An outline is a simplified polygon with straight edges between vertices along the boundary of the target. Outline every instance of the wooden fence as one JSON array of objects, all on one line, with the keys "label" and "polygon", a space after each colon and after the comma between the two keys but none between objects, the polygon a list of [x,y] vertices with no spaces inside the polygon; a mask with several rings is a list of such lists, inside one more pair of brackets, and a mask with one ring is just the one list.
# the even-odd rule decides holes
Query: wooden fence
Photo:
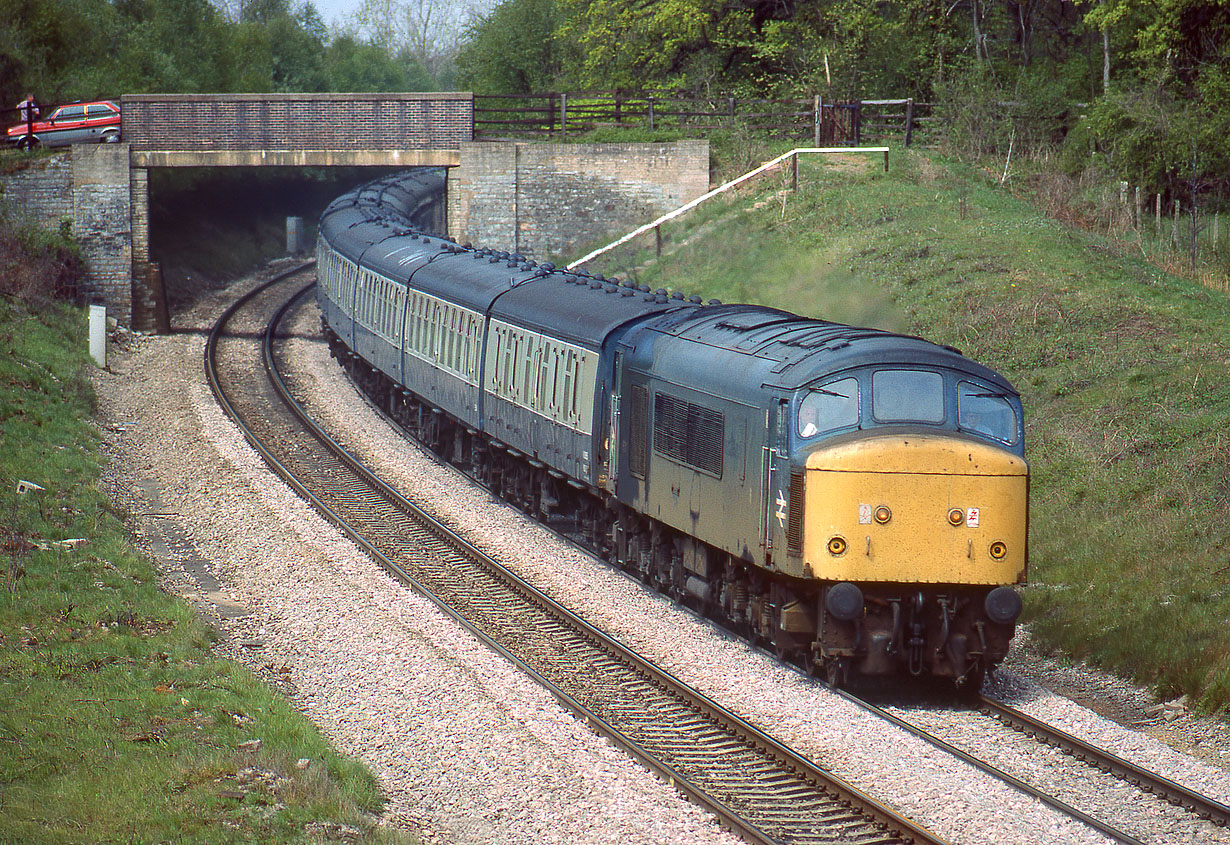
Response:
[{"label": "wooden fence", "polygon": [[809,142],[814,146],[856,145],[894,139],[908,146],[932,126],[931,105],[907,99],[825,103],[819,94],[810,98],[774,99],[722,97],[700,98],[666,92],[630,92],[618,91],[507,95],[474,95],[475,137],[544,135],[564,139],[571,133],[581,133],[603,128],[679,129],[699,132],[735,128]]}]

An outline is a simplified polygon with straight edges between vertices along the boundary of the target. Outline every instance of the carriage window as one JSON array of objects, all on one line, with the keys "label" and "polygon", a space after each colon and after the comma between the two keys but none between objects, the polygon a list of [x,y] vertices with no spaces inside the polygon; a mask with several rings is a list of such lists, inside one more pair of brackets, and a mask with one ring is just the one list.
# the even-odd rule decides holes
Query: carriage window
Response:
[{"label": "carriage window", "polygon": [[958,384],[958,427],[963,430],[989,437],[1013,446],[1017,442],[1018,430],[1016,414],[1006,395],[1001,392],[968,382],[963,381]]},{"label": "carriage window", "polygon": [[797,430],[800,437],[811,437],[823,432],[856,425],[859,421],[859,402],[858,383],[855,378],[845,378],[810,390],[799,404]]},{"label": "carriage window", "polygon": [[872,375],[872,407],[874,419],[881,422],[901,422],[905,421],[939,423],[944,420],[944,402],[943,377],[939,373],[920,370],[881,370]]}]

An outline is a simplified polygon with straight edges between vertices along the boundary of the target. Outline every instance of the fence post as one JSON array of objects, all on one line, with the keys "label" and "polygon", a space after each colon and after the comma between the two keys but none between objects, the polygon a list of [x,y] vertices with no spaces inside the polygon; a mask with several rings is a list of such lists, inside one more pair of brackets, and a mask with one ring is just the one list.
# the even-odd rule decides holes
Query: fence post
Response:
[{"label": "fence post", "polygon": [[654,101],[653,96],[647,99],[648,106],[649,128],[652,132],[655,128]]},{"label": "fence post", "polygon": [[621,124],[621,89],[616,89],[615,96],[614,113],[615,123],[618,128]]},{"label": "fence post", "polygon": [[813,143],[813,147],[821,147],[822,110],[823,107],[821,95],[817,94],[814,97],[814,120]]},{"label": "fence post", "polygon": [[728,98],[729,114],[732,126],[734,125],[734,120],[736,116],[736,100],[733,96]]},{"label": "fence post", "polygon": [[548,95],[548,107],[547,130],[549,136],[554,134],[556,111],[556,98],[559,95],[553,92]]},{"label": "fence post", "polygon": [[654,227],[655,238],[656,256],[660,258],[661,257],[662,243],[662,237],[659,225]]},{"label": "fence post", "polygon": [[567,131],[566,123],[567,123],[567,93],[560,93],[561,105],[561,140],[566,139]]},{"label": "fence post", "polygon": [[861,145],[861,123],[862,101],[860,100],[854,105],[853,125],[854,143],[855,147]]},{"label": "fence post", "polygon": [[792,191],[797,194],[799,187],[799,155],[796,151],[792,157]]},{"label": "fence post", "polygon": [[913,98],[908,98],[906,103],[905,128],[905,139],[904,144],[907,149],[910,145],[912,136],[912,130],[914,106],[914,102]]},{"label": "fence post", "polygon": [[1155,195],[1155,239],[1160,239],[1161,233],[1161,213],[1162,201],[1161,194],[1159,193]]}]

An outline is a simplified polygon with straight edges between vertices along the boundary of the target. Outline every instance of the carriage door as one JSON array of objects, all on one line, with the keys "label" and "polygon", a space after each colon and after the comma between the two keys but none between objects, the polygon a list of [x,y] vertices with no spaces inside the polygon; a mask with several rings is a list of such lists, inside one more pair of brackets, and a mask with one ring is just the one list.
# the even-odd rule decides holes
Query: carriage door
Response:
[{"label": "carriage door", "polygon": [[617,351],[614,356],[612,376],[606,411],[606,423],[598,442],[599,454],[598,486],[612,493],[616,493],[620,468],[619,461],[621,428],[620,423],[620,406],[622,386],[623,353]]}]

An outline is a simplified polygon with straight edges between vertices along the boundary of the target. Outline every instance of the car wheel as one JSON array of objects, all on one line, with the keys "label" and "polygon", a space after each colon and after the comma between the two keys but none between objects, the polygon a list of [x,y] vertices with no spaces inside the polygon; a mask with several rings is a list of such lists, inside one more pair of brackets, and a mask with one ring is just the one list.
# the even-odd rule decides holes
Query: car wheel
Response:
[{"label": "car wheel", "polygon": [[18,147],[23,150],[29,150],[36,149],[39,145],[39,141],[37,137],[25,136],[18,141]]},{"label": "car wheel", "polygon": [[117,143],[119,140],[119,132],[104,132],[100,139],[101,143]]}]

